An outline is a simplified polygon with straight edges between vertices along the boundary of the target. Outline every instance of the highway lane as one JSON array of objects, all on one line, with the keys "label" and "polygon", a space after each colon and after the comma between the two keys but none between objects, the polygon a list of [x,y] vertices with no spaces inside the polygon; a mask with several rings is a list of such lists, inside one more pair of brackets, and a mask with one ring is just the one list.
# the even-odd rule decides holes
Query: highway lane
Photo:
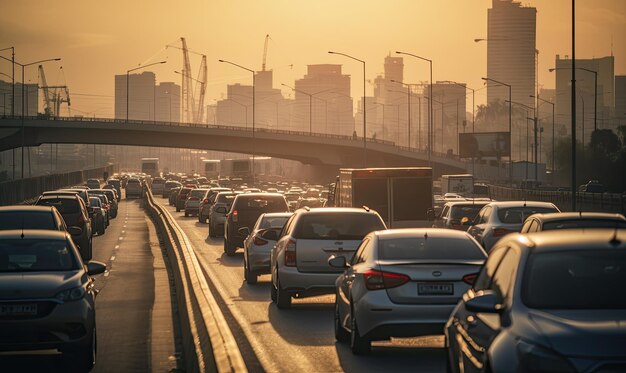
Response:
[{"label": "highway lane", "polygon": [[[106,263],[108,268],[106,274],[97,276],[96,287],[100,292],[96,301],[96,316],[98,339],[98,349],[97,362],[93,372],[113,372],[150,371],[154,367],[159,371],[169,371],[176,368],[176,363],[171,312],[167,318],[167,308],[171,308],[168,297],[155,302],[155,287],[162,293],[169,294],[169,285],[167,277],[155,281],[155,268],[162,268],[156,255],[161,253],[149,243],[158,242],[153,228],[149,228],[149,222],[138,200],[121,200],[117,218],[112,220],[104,235],[93,237],[93,245],[94,259]],[[33,371],[66,372],[59,355],[47,352],[39,352],[16,355],[7,355],[0,357],[0,371]],[[155,318],[155,313],[162,316],[164,312],[166,317]],[[152,335],[158,333],[158,337],[153,340]]]},{"label": "highway lane", "polygon": [[[333,314],[334,296],[325,296],[295,300],[291,310],[279,310],[270,301],[270,275],[260,276],[258,285],[245,285],[242,266],[243,253],[240,249],[234,257],[224,255],[222,238],[214,239],[208,238],[208,226],[198,222],[196,217],[185,218],[182,213],[176,213],[174,208],[169,205],[168,209],[180,224],[192,243],[201,263],[205,266],[209,278],[225,302],[264,369],[273,372],[376,372],[393,370],[397,372],[411,371],[432,372],[445,372],[445,355],[442,336],[407,339],[395,339],[390,342],[375,342],[372,354],[368,356],[353,356],[348,345],[335,342],[333,328]],[[156,198],[162,205],[167,206],[167,199]],[[249,366],[250,370],[262,370],[257,366]],[[243,353],[246,357],[244,342]]]}]

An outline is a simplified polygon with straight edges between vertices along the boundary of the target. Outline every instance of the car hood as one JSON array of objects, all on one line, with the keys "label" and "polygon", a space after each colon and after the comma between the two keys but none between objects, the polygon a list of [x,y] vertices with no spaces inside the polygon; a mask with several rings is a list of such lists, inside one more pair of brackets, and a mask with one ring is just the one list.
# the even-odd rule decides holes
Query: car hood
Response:
[{"label": "car hood", "polygon": [[574,357],[626,357],[626,315],[623,310],[565,310],[563,311],[529,311],[528,318],[537,333],[541,335],[544,342],[549,344],[553,350],[565,356]]},{"label": "car hood", "polygon": [[52,272],[26,272],[0,273],[0,300],[19,299],[49,298],[53,297],[60,291],[79,286],[83,281],[82,277],[87,275],[81,270],[73,270],[75,271]]}]

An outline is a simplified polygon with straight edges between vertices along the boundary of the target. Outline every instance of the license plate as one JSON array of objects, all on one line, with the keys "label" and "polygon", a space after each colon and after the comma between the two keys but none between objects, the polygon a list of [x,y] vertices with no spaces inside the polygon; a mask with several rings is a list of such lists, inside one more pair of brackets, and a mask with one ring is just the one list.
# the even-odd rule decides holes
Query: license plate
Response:
[{"label": "license plate", "polygon": [[14,304],[12,305],[0,305],[0,316],[10,316],[31,315],[37,315],[37,304]]},{"label": "license plate", "polygon": [[418,295],[454,295],[454,285],[450,283],[429,283],[427,284],[418,284]]}]

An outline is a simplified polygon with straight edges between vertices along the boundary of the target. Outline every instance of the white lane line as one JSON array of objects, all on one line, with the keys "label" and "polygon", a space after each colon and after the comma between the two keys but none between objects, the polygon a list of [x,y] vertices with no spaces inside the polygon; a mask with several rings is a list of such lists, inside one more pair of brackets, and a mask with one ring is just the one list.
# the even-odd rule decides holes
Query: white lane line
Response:
[{"label": "white lane line", "polygon": [[115,245],[114,249],[115,247],[115,249],[119,249],[120,245]]},{"label": "white lane line", "polygon": [[110,261],[114,261],[116,257],[115,256],[111,256]]},{"label": "white lane line", "polygon": [[121,233],[124,234],[125,234],[125,230],[122,230]]},{"label": "white lane line", "polygon": [[104,276],[107,277],[111,274],[110,273],[107,269],[107,271],[105,271]]},{"label": "white lane line", "polygon": [[118,240],[123,240],[123,237],[119,237]]}]

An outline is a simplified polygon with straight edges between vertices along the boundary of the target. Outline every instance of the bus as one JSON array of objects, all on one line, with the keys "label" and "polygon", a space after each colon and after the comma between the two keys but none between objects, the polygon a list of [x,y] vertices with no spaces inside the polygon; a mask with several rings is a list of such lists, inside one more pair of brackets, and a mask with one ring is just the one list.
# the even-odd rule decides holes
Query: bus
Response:
[{"label": "bus", "polygon": [[429,223],[427,214],[433,207],[433,197],[432,188],[433,184],[432,167],[408,167],[406,168],[384,168],[340,169],[340,174],[335,184],[333,205],[340,207],[361,207],[366,206],[378,212],[385,222],[388,228],[428,227]]},{"label": "bus", "polygon": [[155,177],[160,176],[159,169],[159,159],[157,158],[142,158],[141,161],[141,172],[142,172],[154,178]]},{"label": "bus", "polygon": [[219,177],[220,173],[220,160],[216,160],[204,159],[202,160],[203,166],[204,176],[209,179],[216,179]]},{"label": "bus", "polygon": [[244,181],[247,182],[252,180],[252,160],[248,158],[239,158],[235,159],[225,159],[221,161],[220,166],[220,177],[225,178],[240,178]]}]

